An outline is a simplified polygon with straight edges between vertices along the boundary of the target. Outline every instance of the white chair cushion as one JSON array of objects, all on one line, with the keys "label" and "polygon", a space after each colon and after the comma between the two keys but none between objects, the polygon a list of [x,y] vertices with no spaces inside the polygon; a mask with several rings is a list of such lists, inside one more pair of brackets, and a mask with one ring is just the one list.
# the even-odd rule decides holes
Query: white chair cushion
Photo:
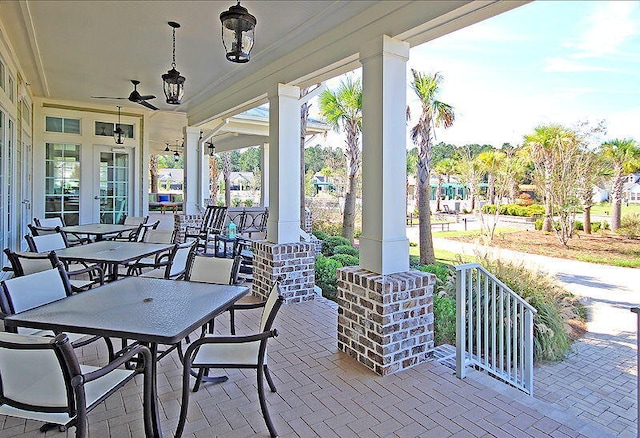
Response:
[{"label": "white chair cushion", "polygon": [[189,280],[191,281],[208,283],[223,284],[225,285],[230,283],[231,272],[233,268],[234,259],[198,256],[194,258]]},{"label": "white chair cushion", "polygon": [[165,268],[164,267],[162,268],[158,268],[142,274],[141,277],[145,277],[156,278],[164,279],[165,272]]},{"label": "white chair cushion", "polygon": [[37,236],[33,236],[34,241],[38,252],[47,252],[55,250],[67,248],[61,233],[53,233],[49,234]]},{"label": "white chair cushion", "polygon": [[54,268],[20,277],[16,277],[6,281],[5,284],[9,292],[13,306],[15,312],[21,312],[66,297],[66,292],[58,268]]},{"label": "white chair cushion", "polygon": [[[249,342],[234,344],[233,343],[211,344],[205,344],[201,346],[193,361],[193,366],[196,367],[200,364],[204,364],[221,365],[225,364],[234,365],[257,365],[258,361],[258,354],[260,345],[260,341]],[[265,364],[267,363],[265,354]]]}]

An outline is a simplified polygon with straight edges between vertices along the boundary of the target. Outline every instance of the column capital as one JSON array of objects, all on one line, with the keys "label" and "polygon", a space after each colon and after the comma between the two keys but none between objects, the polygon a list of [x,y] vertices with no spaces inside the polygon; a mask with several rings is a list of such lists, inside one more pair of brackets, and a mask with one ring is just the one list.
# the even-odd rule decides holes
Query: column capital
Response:
[{"label": "column capital", "polygon": [[281,97],[288,97],[298,99],[300,98],[300,87],[279,83],[273,85],[268,89],[267,94],[270,100],[274,98]]},{"label": "column capital", "polygon": [[396,39],[382,34],[379,38],[375,38],[364,43],[361,48],[359,58],[360,62],[363,64],[375,58],[385,55],[400,58],[406,61],[409,59],[409,52],[410,46],[408,42]]}]

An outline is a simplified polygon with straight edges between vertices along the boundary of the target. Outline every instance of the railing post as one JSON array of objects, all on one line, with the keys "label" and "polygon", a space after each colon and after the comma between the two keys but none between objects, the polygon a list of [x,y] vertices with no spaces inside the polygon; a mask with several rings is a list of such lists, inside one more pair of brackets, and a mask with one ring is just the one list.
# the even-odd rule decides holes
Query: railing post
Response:
[{"label": "railing post", "polygon": [[529,391],[529,395],[533,397],[533,373],[534,369],[533,364],[534,360],[533,337],[533,313],[525,308],[524,313],[525,317],[524,332],[524,337],[525,341],[524,345],[525,355],[523,375],[523,381],[525,388]]},{"label": "railing post", "polygon": [[636,390],[637,400],[637,422],[636,420],[637,428],[637,436],[640,437],[640,335],[639,337],[640,329],[640,307],[635,307],[630,309],[632,313],[636,313],[637,317],[636,345],[637,355],[637,368],[636,372],[637,376]]},{"label": "railing post", "polygon": [[466,269],[462,269],[456,271],[456,376],[460,379],[466,378],[466,361],[465,356],[466,334],[466,290],[463,290],[463,285],[466,285]]}]

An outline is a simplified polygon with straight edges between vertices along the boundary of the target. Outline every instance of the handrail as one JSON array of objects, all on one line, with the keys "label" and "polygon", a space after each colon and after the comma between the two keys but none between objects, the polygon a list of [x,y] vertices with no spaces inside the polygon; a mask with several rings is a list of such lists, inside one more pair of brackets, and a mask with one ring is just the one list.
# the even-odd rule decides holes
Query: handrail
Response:
[{"label": "handrail", "polygon": [[[636,346],[637,354],[637,369],[636,373],[637,377],[636,389],[637,397],[637,418],[640,419],[640,372],[637,371],[640,370],[640,336],[637,334],[640,333],[640,307],[634,307],[630,309],[631,312],[636,313],[637,317],[637,329],[636,333],[637,341],[636,339],[637,347]],[[636,421],[637,427],[637,436],[640,436],[640,422]]]},{"label": "handrail", "polygon": [[480,369],[533,396],[533,316],[537,311],[530,304],[493,275],[477,263],[456,266],[456,373],[459,378],[464,378],[469,365]]}]

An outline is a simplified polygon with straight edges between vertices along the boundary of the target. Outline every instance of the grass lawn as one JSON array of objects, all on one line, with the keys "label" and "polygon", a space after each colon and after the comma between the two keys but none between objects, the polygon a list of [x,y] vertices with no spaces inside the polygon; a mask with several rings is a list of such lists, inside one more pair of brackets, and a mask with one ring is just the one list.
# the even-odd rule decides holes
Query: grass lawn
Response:
[{"label": "grass lawn", "polygon": [[[591,208],[591,215],[612,215],[612,207],[610,203],[602,203],[595,205]],[[640,204],[630,204],[627,207],[623,202],[622,209],[622,214],[623,218],[626,214],[636,213],[640,213]]]},{"label": "grass lawn", "polygon": [[[568,248],[561,245],[555,234],[538,231],[519,231],[501,235],[495,238],[491,245],[502,248],[529,253],[561,258],[625,267],[640,268],[640,240],[628,239],[611,232],[604,232],[588,235],[583,233],[579,234],[568,242]],[[475,236],[447,237],[455,240],[474,242]]]},{"label": "grass lawn", "polygon": [[[450,231],[433,231],[433,237],[442,238],[447,238],[464,237],[462,236],[471,237],[477,237],[481,235],[481,230],[452,230]],[[521,231],[521,229],[515,228],[497,228],[495,232],[496,239],[497,238],[502,235]]]},{"label": "grass lawn", "polygon": [[[476,261],[475,257],[467,255],[462,255],[452,252],[435,248],[437,249],[434,250],[437,262],[447,264],[454,265],[458,265],[462,263],[471,263]],[[416,246],[410,246],[410,257],[415,258],[417,263],[419,256],[419,248]]]}]

